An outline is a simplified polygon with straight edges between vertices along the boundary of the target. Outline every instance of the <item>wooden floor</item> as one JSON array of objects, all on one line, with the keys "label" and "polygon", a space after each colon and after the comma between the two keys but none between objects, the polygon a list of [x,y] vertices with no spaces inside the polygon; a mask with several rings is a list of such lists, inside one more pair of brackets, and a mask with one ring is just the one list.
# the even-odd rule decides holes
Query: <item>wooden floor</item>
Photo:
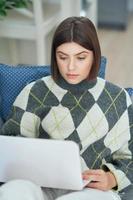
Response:
[{"label": "wooden floor", "polygon": [[133,87],[133,14],[130,14],[129,18],[128,16],[128,25],[126,31],[118,30],[102,29],[98,29],[98,33],[102,51],[102,56],[103,54],[107,58],[107,62],[106,79],[120,86],[125,87]]}]

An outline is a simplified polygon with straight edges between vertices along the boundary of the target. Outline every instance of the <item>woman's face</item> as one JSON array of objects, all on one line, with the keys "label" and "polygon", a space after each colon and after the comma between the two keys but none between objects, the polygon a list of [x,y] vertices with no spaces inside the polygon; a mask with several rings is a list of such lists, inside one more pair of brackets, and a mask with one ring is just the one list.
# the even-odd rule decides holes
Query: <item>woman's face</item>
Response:
[{"label": "woman's face", "polygon": [[68,83],[73,84],[77,84],[79,83],[88,77],[89,74],[93,63],[93,53],[92,51],[85,48],[74,42],[69,42],[71,43],[65,43],[57,47],[56,52],[56,58],[59,71],[62,76]]}]

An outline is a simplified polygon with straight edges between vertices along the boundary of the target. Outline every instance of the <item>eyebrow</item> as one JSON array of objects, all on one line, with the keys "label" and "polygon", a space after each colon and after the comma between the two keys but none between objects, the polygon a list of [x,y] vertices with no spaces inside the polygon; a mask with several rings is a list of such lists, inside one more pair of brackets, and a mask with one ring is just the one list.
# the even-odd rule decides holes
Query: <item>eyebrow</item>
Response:
[{"label": "eyebrow", "polygon": [[[90,53],[87,51],[82,51],[80,52],[74,55],[79,55],[83,53]],[[57,51],[57,53],[60,53],[65,55],[67,56],[69,55],[61,51]]]}]

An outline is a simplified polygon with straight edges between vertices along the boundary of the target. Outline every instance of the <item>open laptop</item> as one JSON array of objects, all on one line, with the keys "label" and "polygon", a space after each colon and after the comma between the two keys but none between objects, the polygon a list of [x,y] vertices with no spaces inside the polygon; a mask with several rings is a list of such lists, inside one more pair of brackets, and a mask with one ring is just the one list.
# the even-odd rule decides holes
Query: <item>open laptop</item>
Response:
[{"label": "open laptop", "polygon": [[40,186],[46,187],[75,190],[80,190],[90,181],[83,181],[82,178],[80,159],[79,152],[79,148],[77,144],[71,141],[66,141],[47,139],[25,138],[21,137],[5,136],[0,135],[0,182],[6,182],[13,179],[27,179],[32,181]]}]

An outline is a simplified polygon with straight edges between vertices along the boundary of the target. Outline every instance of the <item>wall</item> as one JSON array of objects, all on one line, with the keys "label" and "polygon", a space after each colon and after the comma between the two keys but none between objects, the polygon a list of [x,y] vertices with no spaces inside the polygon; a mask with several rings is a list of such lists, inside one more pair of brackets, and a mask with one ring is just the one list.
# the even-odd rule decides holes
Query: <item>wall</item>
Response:
[{"label": "wall", "polygon": [[133,0],[128,0],[128,8],[129,12],[133,12]]},{"label": "wall", "polygon": [[0,63],[9,63],[10,61],[10,55],[9,57],[10,53],[9,55],[9,49],[8,40],[6,39],[0,38]]}]

